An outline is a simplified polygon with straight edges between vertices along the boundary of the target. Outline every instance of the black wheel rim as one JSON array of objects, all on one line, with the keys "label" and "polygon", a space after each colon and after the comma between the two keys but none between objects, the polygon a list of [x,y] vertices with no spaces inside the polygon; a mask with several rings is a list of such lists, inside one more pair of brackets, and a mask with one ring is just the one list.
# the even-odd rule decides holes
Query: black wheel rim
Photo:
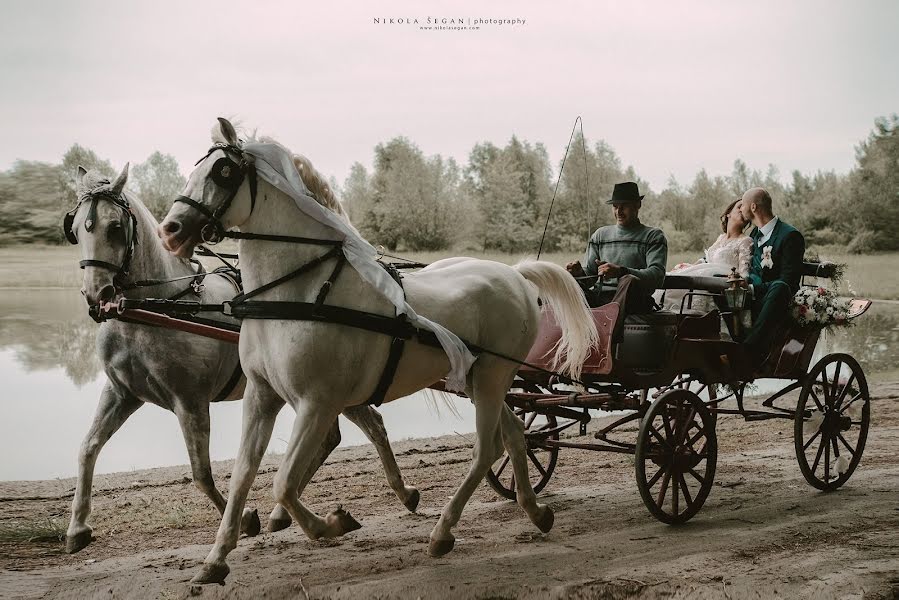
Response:
[{"label": "black wheel rim", "polygon": [[860,462],[866,442],[870,421],[870,398],[864,373],[855,359],[845,354],[830,354],[819,360],[809,373],[803,386],[797,406],[794,424],[794,439],[797,458],[803,477],[815,488],[828,491],[839,488],[851,477]]},{"label": "black wheel rim", "polygon": [[708,407],[713,419],[717,416],[715,410],[717,406],[718,396],[718,386],[715,384],[707,384],[688,374],[682,374],[675,379],[670,385],[659,388],[651,397],[657,399],[663,394],[671,390],[676,389],[686,390],[698,396],[703,403]]},{"label": "black wheel rim", "polygon": [[636,451],[636,474],[638,489],[648,510],[660,521],[671,524],[684,523],[699,511],[711,491],[717,459],[717,443],[712,416],[697,395],[685,389],[672,389],[660,396],[649,409],[641,425]]},{"label": "black wheel rim", "polygon": [[[553,416],[518,408],[514,408],[515,415],[524,422],[527,453],[529,478],[535,493],[541,492],[549,482],[556,465],[559,449],[545,447],[540,443],[545,440],[559,440],[559,435],[557,431],[547,435],[546,432],[557,428],[557,419]],[[516,500],[515,478],[509,455],[505,451],[487,473],[487,481],[498,494],[510,500]]]}]

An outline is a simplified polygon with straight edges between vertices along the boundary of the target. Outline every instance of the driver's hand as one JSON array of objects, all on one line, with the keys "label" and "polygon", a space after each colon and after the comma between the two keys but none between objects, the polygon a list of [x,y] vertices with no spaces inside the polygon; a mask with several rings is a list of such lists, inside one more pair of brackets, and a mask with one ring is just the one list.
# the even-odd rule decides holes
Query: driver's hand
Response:
[{"label": "driver's hand", "polygon": [[566,270],[574,277],[582,277],[586,275],[581,264],[577,261],[573,261],[566,265]]}]

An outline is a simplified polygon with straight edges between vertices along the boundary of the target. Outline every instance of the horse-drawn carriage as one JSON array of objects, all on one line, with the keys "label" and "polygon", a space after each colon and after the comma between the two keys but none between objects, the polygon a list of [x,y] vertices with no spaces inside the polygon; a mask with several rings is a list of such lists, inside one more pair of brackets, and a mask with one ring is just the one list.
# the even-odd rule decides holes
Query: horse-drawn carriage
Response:
[{"label": "horse-drawn carriage", "polygon": [[[584,387],[567,385],[549,372],[548,353],[558,341],[559,331],[551,312],[545,312],[537,340],[506,399],[525,423],[531,481],[536,492],[545,488],[553,473],[562,447],[635,454],[636,480],[643,502],[656,519],[672,524],[685,522],[699,511],[712,488],[717,459],[716,418],[718,414],[737,414],[748,420],[793,419],[795,450],[801,472],[813,487],[830,491],[844,484],[856,469],[864,449],[870,418],[869,396],[865,374],[856,360],[847,354],[827,354],[809,368],[822,329],[791,324],[783,329],[767,359],[756,369],[742,347],[731,338],[740,320],[736,310],[693,311],[689,307],[694,296],[722,296],[729,284],[722,278],[667,276],[664,288],[686,290],[680,310],[619,317],[620,306],[615,302],[591,310],[601,338],[584,365],[581,378]],[[508,455],[504,455],[486,476],[493,489],[506,498],[515,499],[514,475],[507,471]],[[743,392],[757,379],[775,379],[784,384],[756,408],[746,408]],[[563,439],[562,433],[576,426],[583,438],[593,409],[612,412],[613,419],[594,433],[595,441]],[[832,265],[805,262],[805,276],[831,277]],[[640,423],[636,441],[623,441],[619,428],[633,422]],[[856,298],[851,304],[850,319],[863,314],[872,302]],[[797,389],[800,395],[794,407],[784,407],[776,402]]]}]

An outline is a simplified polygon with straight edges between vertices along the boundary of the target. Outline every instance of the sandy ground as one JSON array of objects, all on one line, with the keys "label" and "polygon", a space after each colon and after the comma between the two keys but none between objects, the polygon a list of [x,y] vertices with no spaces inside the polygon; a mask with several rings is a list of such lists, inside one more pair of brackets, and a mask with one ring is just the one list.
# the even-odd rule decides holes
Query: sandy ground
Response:
[{"label": "sandy ground", "polygon": [[[342,503],[364,526],[338,540],[308,541],[298,528],[242,539],[229,559],[232,570],[225,586],[193,587],[188,582],[209,549],[219,520],[216,511],[192,485],[188,466],[97,476],[92,523],[97,541],[76,555],[63,554],[61,542],[0,543],[0,598],[263,598],[754,598],[899,598],[899,382],[874,386],[872,427],[863,461],[852,479],[838,492],[819,493],[804,482],[793,455],[792,422],[782,420],[751,423],[725,416],[718,423],[719,454],[716,484],[702,511],[684,527],[669,527],[654,520],[644,508],[636,490],[631,457],[571,450],[562,452],[554,478],[540,497],[557,511],[554,530],[540,534],[515,504],[499,498],[485,483],[478,489],[456,529],[456,550],[437,560],[426,555],[428,534],[442,507],[469,466],[471,435],[396,442],[399,463],[408,482],[420,488],[423,497],[417,514],[409,514],[388,489],[374,452],[368,447],[341,449],[323,467],[303,497],[320,515]],[[0,482],[0,526],[50,519],[66,524],[74,481]],[[249,499],[265,518],[273,505],[270,489],[278,457],[267,457]],[[216,464],[217,482],[226,487],[230,463]]]}]

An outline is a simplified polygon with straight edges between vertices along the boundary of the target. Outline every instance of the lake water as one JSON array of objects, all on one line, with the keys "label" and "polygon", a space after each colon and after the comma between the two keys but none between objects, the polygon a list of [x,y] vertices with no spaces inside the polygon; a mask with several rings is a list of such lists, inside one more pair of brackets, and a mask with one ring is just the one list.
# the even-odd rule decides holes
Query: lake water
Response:
[{"label": "lake water", "polygon": [[[90,424],[105,377],[95,356],[94,337],[98,326],[86,316],[86,307],[77,289],[0,291],[0,380],[5,391],[0,402],[0,480],[43,479],[74,476],[79,445]],[[97,465],[97,474],[185,463],[189,462],[175,415],[149,404],[136,412],[102,450]],[[895,370],[899,346],[899,304],[875,304],[855,327],[825,337],[819,344],[819,352],[844,351],[855,355],[868,375]],[[442,406],[438,413],[418,394],[380,407],[391,440],[474,431],[474,409],[466,399],[454,400],[459,417]],[[214,460],[234,458],[240,441],[241,402],[217,403],[211,407],[212,432],[210,453]],[[288,406],[279,415],[269,450],[279,452],[285,450],[294,415]],[[368,442],[359,429],[341,418],[342,446]]]}]

